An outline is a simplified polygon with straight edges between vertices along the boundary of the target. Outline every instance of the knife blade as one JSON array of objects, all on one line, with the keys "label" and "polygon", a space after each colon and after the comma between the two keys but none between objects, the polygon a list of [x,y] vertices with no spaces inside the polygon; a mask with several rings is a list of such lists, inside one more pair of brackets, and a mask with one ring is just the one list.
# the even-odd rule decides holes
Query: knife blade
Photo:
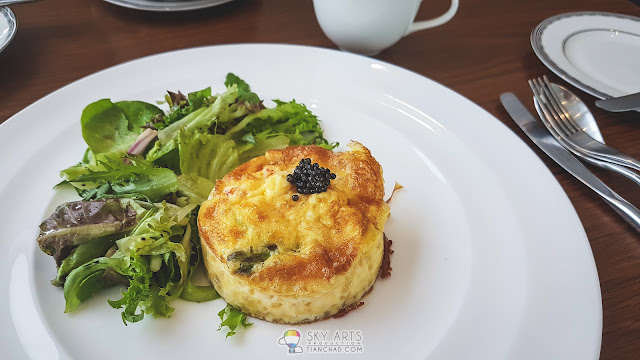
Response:
[{"label": "knife blade", "polygon": [[613,112],[620,112],[627,111],[636,110],[640,109],[640,92],[636,93],[623,96],[600,100],[595,101],[595,105],[605,110]]},{"label": "knife blade", "polygon": [[593,190],[598,194],[628,223],[637,231],[640,232],[640,211],[612,190],[605,184],[601,181],[580,162],[566,149],[558,143],[554,137],[547,130],[540,120],[536,120],[513,93],[502,93],[500,97],[501,102],[511,117],[532,141],[552,159],[581,182]]}]

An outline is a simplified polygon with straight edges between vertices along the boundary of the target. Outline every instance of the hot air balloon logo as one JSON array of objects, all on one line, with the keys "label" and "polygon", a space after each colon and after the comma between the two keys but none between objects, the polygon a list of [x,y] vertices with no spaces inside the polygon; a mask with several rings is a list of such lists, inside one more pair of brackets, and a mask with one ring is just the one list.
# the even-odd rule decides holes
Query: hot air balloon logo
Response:
[{"label": "hot air balloon logo", "polygon": [[282,338],[279,339],[278,343],[282,345],[286,345],[289,349],[289,354],[298,353],[303,353],[302,347],[298,347],[299,342],[301,337],[299,331],[295,330],[287,330]]}]

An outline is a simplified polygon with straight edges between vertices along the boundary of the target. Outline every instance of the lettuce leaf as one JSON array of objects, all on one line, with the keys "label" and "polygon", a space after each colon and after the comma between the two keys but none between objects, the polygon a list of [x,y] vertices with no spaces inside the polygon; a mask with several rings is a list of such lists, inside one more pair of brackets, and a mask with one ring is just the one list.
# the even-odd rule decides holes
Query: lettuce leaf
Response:
[{"label": "lettuce leaf", "polygon": [[[181,295],[189,269],[188,254],[191,248],[192,231],[189,223],[193,208],[185,214],[178,206],[163,203],[149,210],[135,228],[126,236],[116,241],[118,249],[111,257],[104,256],[90,261],[72,270],[67,277],[64,286],[66,304],[65,313],[75,310],[80,303],[102,289],[115,284],[105,276],[108,271],[118,273],[128,281],[128,286],[119,300],[109,300],[109,304],[115,308],[123,308],[122,319],[125,324],[142,320],[145,314],[156,316],[170,316],[174,309],[168,303]],[[154,266],[155,260],[159,260],[158,264]]]},{"label": "lettuce leaf", "polygon": [[105,279],[104,274],[107,269],[111,269],[123,275],[128,273],[127,269],[131,266],[130,257],[116,256],[110,257],[101,257],[93,260],[78,267],[70,272],[65,282],[64,289],[64,296],[66,303],[65,308],[65,312],[70,312],[76,309],[81,303],[89,298],[94,294],[105,288],[112,286]]},{"label": "lettuce leaf", "polygon": [[194,216],[190,222],[190,226],[192,231],[190,239],[190,243],[191,249],[187,275],[184,283],[184,287],[180,297],[185,300],[193,302],[203,302],[217,299],[221,297],[212,285],[206,286],[192,284],[192,277],[195,272],[201,265],[202,252],[200,246],[200,238],[198,234],[197,222]]},{"label": "lettuce leaf", "polygon": [[81,118],[82,135],[86,143],[94,154],[105,153],[119,153],[124,154],[142,131],[141,127],[152,120],[155,116],[162,113],[162,110],[151,104],[139,101],[125,101],[113,103],[108,99],[101,99],[87,106],[83,111]]},{"label": "lettuce leaf", "polygon": [[75,167],[73,172],[67,170],[63,172],[67,179],[60,184],[69,183],[75,187],[78,192],[85,200],[98,199],[108,197],[121,197],[125,196],[142,199],[147,199],[151,202],[157,202],[163,199],[166,195],[176,191],[178,187],[177,175],[170,169],[157,167],[142,158],[130,156],[126,159],[130,159],[130,164],[107,158],[103,161],[98,161],[98,165],[90,166],[85,166],[85,173]]},{"label": "lettuce leaf", "polygon": [[83,302],[99,291],[112,285],[104,275],[107,271],[113,271],[126,277],[129,283],[127,290],[122,293],[123,297],[115,301],[109,300],[109,304],[115,308],[123,308],[122,318],[125,325],[129,322],[133,323],[142,320],[145,314],[150,314],[156,316],[170,316],[174,309],[168,304],[168,300],[159,294],[160,289],[151,282],[153,274],[149,269],[148,259],[133,253],[129,256],[121,252],[111,257],[101,257],[83,265],[70,273],[64,286],[64,295],[66,303],[65,312],[70,312],[74,310]]},{"label": "lettuce leaf", "polygon": [[154,123],[155,127],[159,130],[179,120],[197,110],[203,107],[210,105],[215,99],[212,95],[211,87],[206,88],[195,92],[188,93],[186,97],[180,93],[176,94],[169,92],[165,97],[165,101],[169,104],[170,109],[166,116],[162,116],[161,121]]},{"label": "lettuce leaf", "polygon": [[[129,287],[123,294],[122,299],[115,301],[108,301],[113,308],[124,308],[122,315],[124,323],[141,321],[145,314],[150,314],[156,316],[170,316],[174,309],[169,304],[170,300],[180,296],[188,270],[188,257],[187,253],[190,249],[191,229],[187,224],[189,217],[180,217],[179,208],[170,206],[165,203],[143,221],[139,225],[130,235],[117,241],[119,252],[123,254],[129,254],[136,267],[126,275],[131,277]],[[147,259],[152,259],[156,256],[161,256],[162,261],[158,269],[154,269]]]},{"label": "lettuce leaf", "polygon": [[284,135],[271,135],[266,132],[254,136],[250,133],[242,139],[251,138],[250,142],[240,146],[238,150],[240,163],[243,163],[251,159],[265,154],[267,150],[280,149],[284,149],[290,145],[290,140],[288,136]]},{"label": "lettuce leaf", "polygon": [[115,241],[118,237],[118,234],[99,237],[82,243],[72,250],[71,254],[66,258],[62,262],[58,269],[57,276],[52,282],[53,285],[58,286],[63,286],[67,275],[73,270],[86,263],[103,256],[113,247],[115,246]]},{"label": "lettuce leaf", "polygon": [[117,309],[124,308],[121,314],[124,324],[137,322],[144,319],[145,314],[151,315],[155,317],[169,317],[175,309],[169,305],[169,299],[160,294],[160,288],[153,283],[153,274],[150,270],[149,263],[146,258],[133,253],[130,257],[129,266],[123,270],[122,274],[129,278],[129,285],[126,291],[122,291],[122,298],[118,300],[109,300],[108,302],[112,307]]},{"label": "lettuce leaf", "polygon": [[178,187],[177,194],[188,199],[189,202],[200,204],[208,198],[215,185],[215,183],[203,177],[193,174],[185,174],[178,176]]},{"label": "lettuce leaf", "polygon": [[129,235],[120,239],[116,242],[119,250],[127,253],[134,252],[138,255],[161,255],[170,252],[175,252],[179,259],[186,261],[186,255],[185,250],[180,241],[184,233],[184,224],[181,225],[173,215],[171,210],[168,204],[164,203],[158,207],[154,208],[138,225]]},{"label": "lettuce leaf", "polygon": [[176,139],[181,131],[184,130],[191,132],[207,132],[211,126],[223,124],[231,120],[231,105],[236,102],[238,94],[238,90],[236,86],[232,86],[224,93],[219,95],[211,106],[198,109],[178,121],[159,131],[158,138],[162,146],[167,145],[171,140]]},{"label": "lettuce leaf", "polygon": [[146,210],[132,200],[114,198],[90,201],[78,201],[68,202],[57,207],[53,214],[42,222],[40,226],[40,233],[37,240],[41,250],[47,254],[53,256],[58,267],[76,246],[91,240],[115,234],[122,234],[134,228]]},{"label": "lettuce leaf", "polygon": [[258,95],[250,90],[250,86],[243,80],[236,75],[232,73],[228,73],[225,80],[225,87],[229,88],[235,85],[238,90],[238,101],[246,101],[252,104],[257,104],[261,102],[261,101]]},{"label": "lettuce leaf", "polygon": [[156,206],[145,215],[145,217],[128,236],[124,237],[117,241],[118,249],[126,253],[130,252],[134,252],[139,255],[160,255],[170,252],[175,252],[179,259],[186,261],[186,255],[185,248],[181,243],[185,230],[186,225],[188,224],[190,212],[183,214],[180,207],[173,205],[163,203]]},{"label": "lettuce leaf", "polygon": [[219,332],[223,327],[227,327],[229,330],[226,335],[226,339],[227,338],[236,334],[236,328],[239,326],[246,328],[254,324],[252,323],[248,323],[246,314],[243,313],[239,310],[232,306],[233,305],[228,304],[225,308],[221,310],[218,314],[221,320],[221,323],[218,329]]},{"label": "lettuce leaf", "polygon": [[258,143],[258,139],[265,141],[276,136],[286,136],[289,141],[289,145],[304,145],[315,144],[331,150],[339,145],[336,143],[330,144],[324,137],[322,129],[316,116],[307,109],[305,105],[297,103],[293,100],[289,102],[283,102],[278,100],[274,100],[278,106],[271,108],[264,109],[259,112],[247,115],[243,120],[227,131],[225,135],[235,140],[242,141],[245,145],[253,143],[255,147]]},{"label": "lettuce leaf", "polygon": [[223,135],[217,135],[198,133],[194,134],[184,131],[179,135],[179,146],[180,168],[182,174],[196,175],[204,178],[212,182],[221,178],[240,164],[236,147],[236,143]]}]

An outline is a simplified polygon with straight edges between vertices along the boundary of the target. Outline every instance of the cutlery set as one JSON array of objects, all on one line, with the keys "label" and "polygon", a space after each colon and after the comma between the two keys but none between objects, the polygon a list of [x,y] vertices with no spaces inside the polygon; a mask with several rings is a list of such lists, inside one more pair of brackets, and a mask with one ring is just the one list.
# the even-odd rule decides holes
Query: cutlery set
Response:
[{"label": "cutlery set", "polygon": [[[608,169],[626,177],[640,185],[640,175],[632,170],[640,171],[640,161],[606,145],[586,106],[573,94],[559,85],[551,83],[544,77],[528,81],[534,96],[534,105],[541,121],[536,120],[513,93],[505,93],[500,96],[502,104],[513,119],[531,140],[558,164],[598,194],[635,229],[640,232],[640,210],[621,197],[601,181],[580,162],[577,157],[589,164]],[[631,110],[636,109],[630,103],[635,95],[618,99],[609,99],[612,103],[611,107],[619,109],[624,108]],[[576,106],[580,111],[576,112],[567,110],[573,104],[572,111]],[[592,121],[586,123],[582,120],[586,118]],[[609,106],[605,103],[602,107]]]}]

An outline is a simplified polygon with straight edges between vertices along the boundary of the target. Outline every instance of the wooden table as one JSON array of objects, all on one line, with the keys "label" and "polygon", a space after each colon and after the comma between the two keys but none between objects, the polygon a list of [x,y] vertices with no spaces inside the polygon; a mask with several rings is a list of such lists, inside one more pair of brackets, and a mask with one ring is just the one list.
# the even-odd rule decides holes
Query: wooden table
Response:
[{"label": "wooden table", "polygon": [[[311,0],[239,0],[209,9],[178,13],[153,13],[122,8],[100,0],[43,0],[11,7],[19,22],[17,35],[0,56],[0,122],[4,121],[36,100],[69,83],[107,67],[144,56],[177,49],[214,44],[261,42],[300,44],[336,48],[323,34],[315,19]],[[640,16],[640,7],[627,0],[548,0],[526,1],[502,0],[463,0],[456,17],[444,26],[410,35],[376,57],[428,77],[458,92],[487,110],[531,144],[508,116],[499,101],[500,92],[513,91],[523,99],[531,96],[526,80],[544,74],[561,83],[538,59],[530,46],[529,37],[531,30],[544,19],[563,12],[588,10],[613,12]],[[601,283],[604,317],[601,359],[640,359],[640,235],[617,216],[602,200],[535,148],[567,193],[583,223],[593,251]],[[640,159],[640,115],[636,113],[612,114],[591,106],[607,143]],[[635,185],[619,176],[596,170],[596,174],[635,205],[640,206],[640,193]],[[432,0],[421,5],[420,16],[425,18],[443,12],[448,6],[448,0]],[[577,90],[581,98],[591,104],[596,98]]]}]

